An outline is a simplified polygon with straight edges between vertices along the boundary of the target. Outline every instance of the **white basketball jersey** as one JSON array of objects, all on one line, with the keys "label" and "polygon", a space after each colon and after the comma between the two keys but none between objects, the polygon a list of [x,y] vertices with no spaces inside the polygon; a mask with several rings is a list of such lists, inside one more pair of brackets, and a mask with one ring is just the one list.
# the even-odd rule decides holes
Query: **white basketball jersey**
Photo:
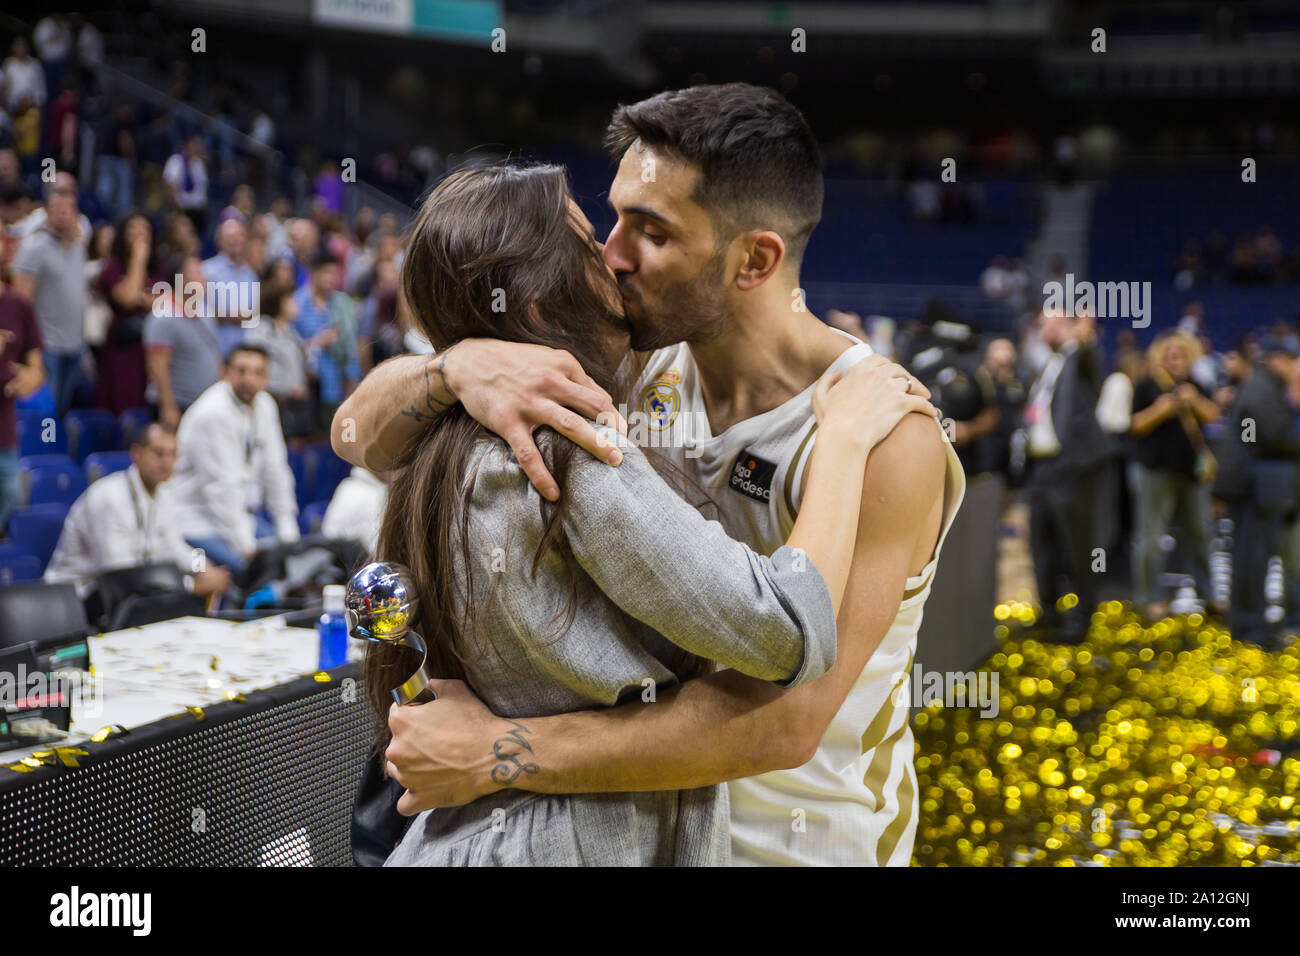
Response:
[{"label": "white basketball jersey", "polygon": [[[945,436],[947,463],[944,508],[939,542],[921,574],[908,578],[896,618],[828,728],[812,760],[798,768],[730,781],[732,853],[736,865],[909,865],[917,820],[917,789],[907,702],[911,695],[907,686],[925,601],[929,594],[941,546],[965,492],[965,477],[957,455]],[[655,448],[706,490],[718,507],[716,518],[731,536],[768,556],[784,544],[792,530],[802,497],[804,468],[815,441],[816,423],[811,404],[814,385],[774,409],[738,423],[717,436],[711,435],[695,361],[687,345],[682,344],[652,352],[637,384],[629,421],[629,438]],[[845,371],[872,352],[869,346],[842,332],[853,343],[826,370]]]}]

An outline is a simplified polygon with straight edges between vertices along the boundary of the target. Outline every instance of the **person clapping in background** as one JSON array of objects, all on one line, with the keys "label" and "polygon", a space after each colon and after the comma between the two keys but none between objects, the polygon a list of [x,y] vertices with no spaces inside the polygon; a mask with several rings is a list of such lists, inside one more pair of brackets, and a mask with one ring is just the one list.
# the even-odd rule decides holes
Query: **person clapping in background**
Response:
[{"label": "person clapping in background", "polygon": [[1168,614],[1169,607],[1156,590],[1164,559],[1163,543],[1175,514],[1193,557],[1193,575],[1199,596],[1208,601],[1212,598],[1209,570],[1210,483],[1213,479],[1211,458],[1201,429],[1218,418],[1221,411],[1202,386],[1189,379],[1190,368],[1200,352],[1194,338],[1182,331],[1171,331],[1159,336],[1148,352],[1148,375],[1134,386],[1131,423],[1132,451],[1136,464],[1135,474],[1136,526],[1133,561],[1135,600],[1146,607],[1148,616],[1156,620]]}]

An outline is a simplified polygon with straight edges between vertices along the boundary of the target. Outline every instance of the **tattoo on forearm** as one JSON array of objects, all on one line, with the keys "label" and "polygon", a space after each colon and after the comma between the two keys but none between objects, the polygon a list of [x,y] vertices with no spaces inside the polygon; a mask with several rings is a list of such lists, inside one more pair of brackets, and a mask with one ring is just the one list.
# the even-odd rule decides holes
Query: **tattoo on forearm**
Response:
[{"label": "tattoo on forearm", "polygon": [[[413,403],[409,408],[402,410],[401,414],[414,419],[418,422],[428,421],[434,418],[451,407],[455,402],[445,402],[435,397],[431,376],[431,370],[427,364],[425,368],[426,390],[425,401],[427,412],[418,410]],[[442,353],[437,364],[437,370],[444,393],[451,395],[452,391],[447,382],[445,372],[446,358],[457,345],[453,345]]]},{"label": "tattoo on forearm", "polygon": [[541,769],[537,763],[525,762],[521,756],[525,751],[530,755],[534,754],[532,748],[522,735],[532,733],[524,724],[511,720],[506,720],[515,730],[496,740],[493,745],[493,753],[498,762],[493,768],[491,776],[495,783],[505,786],[511,785],[522,773],[535,774]]}]

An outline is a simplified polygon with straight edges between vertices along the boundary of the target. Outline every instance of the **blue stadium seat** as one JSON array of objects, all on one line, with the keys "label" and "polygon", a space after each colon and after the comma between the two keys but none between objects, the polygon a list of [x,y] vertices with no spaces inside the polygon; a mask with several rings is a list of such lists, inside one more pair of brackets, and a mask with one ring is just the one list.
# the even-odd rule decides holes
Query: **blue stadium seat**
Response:
[{"label": "blue stadium seat", "polygon": [[20,556],[29,553],[29,551],[12,540],[2,540],[0,543],[0,560],[4,560]]},{"label": "blue stadium seat", "polygon": [[322,520],[329,503],[328,501],[315,501],[300,510],[299,516],[300,532],[305,535],[319,534]]},{"label": "blue stadium seat", "polygon": [[43,504],[18,509],[11,513],[8,526],[8,533],[15,543],[39,560],[42,572],[52,556],[68,512],[68,506],[61,504]]},{"label": "blue stadium seat", "polygon": [[47,380],[42,386],[29,396],[16,400],[16,406],[20,414],[30,411],[39,413],[44,416],[54,416],[56,407],[51,387]]},{"label": "blue stadium seat", "polygon": [[106,451],[89,454],[84,463],[85,475],[87,484],[92,483],[102,477],[117,471],[126,470],[132,463],[130,453],[126,451]]},{"label": "blue stadium seat", "polygon": [[304,476],[307,501],[328,501],[339,484],[350,472],[351,466],[335,454],[329,444],[323,442],[306,446],[303,450]]},{"label": "blue stadium seat", "polygon": [[69,453],[80,465],[91,453],[124,450],[123,429],[111,412],[101,409],[76,409],[68,412],[64,417],[69,443]]},{"label": "blue stadium seat", "polygon": [[24,410],[19,413],[18,424],[19,456],[51,454],[67,454],[67,435],[65,427],[51,415],[40,411]]},{"label": "blue stadium seat", "polygon": [[29,554],[19,554],[0,558],[0,587],[16,582],[38,580],[42,577],[43,570],[41,562],[36,556]]},{"label": "blue stadium seat", "polygon": [[352,466],[332,452],[323,458],[317,471],[313,497],[317,500],[329,500],[341,482],[350,474]]},{"label": "blue stadium seat", "polygon": [[85,489],[86,481],[82,468],[65,455],[29,455],[19,459],[22,474],[23,492],[20,500],[25,504],[36,505],[55,503],[71,505]]},{"label": "blue stadium seat", "polygon": [[123,447],[128,447],[140,430],[154,421],[153,413],[149,408],[143,407],[125,409],[118,418],[122,429],[124,443]]},{"label": "blue stadium seat", "polygon": [[305,477],[305,466],[302,453],[290,447],[287,451],[288,463],[295,482],[295,491],[298,505],[300,512],[309,502]]},{"label": "blue stadium seat", "polygon": [[17,417],[20,427],[34,427],[39,428],[41,422],[43,418],[51,417],[48,413],[43,410],[35,408],[25,408],[19,407],[17,410]]}]

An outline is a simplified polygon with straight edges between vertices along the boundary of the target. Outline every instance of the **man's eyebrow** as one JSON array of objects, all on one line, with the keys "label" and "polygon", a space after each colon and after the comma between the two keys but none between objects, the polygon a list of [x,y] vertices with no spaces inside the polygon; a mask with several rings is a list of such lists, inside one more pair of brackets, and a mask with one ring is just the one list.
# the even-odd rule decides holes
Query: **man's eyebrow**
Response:
[{"label": "man's eyebrow", "polygon": [[641,215],[654,220],[666,226],[672,226],[673,224],[671,220],[649,208],[642,206],[628,206],[620,208],[615,205],[610,197],[607,196],[606,202],[609,207],[620,214],[637,215]]}]

